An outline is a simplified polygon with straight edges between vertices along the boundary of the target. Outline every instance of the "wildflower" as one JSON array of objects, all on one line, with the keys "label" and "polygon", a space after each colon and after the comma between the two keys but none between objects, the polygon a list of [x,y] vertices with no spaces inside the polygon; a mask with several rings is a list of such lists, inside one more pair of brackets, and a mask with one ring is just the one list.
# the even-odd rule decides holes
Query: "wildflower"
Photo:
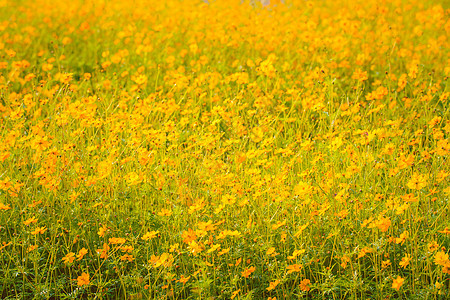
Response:
[{"label": "wildflower", "polygon": [[396,244],[400,244],[401,242],[402,246],[404,242],[405,242],[409,235],[409,232],[408,231],[404,231],[400,236],[400,237],[395,239],[395,242]]},{"label": "wildflower", "polygon": [[300,272],[302,267],[303,267],[302,265],[298,264],[295,264],[287,266],[287,270],[288,270],[287,274],[290,274],[294,272]]},{"label": "wildflower", "polygon": [[176,244],[171,245],[169,249],[169,252],[173,252],[179,248],[179,244],[178,243],[174,243]]},{"label": "wildflower", "polygon": [[435,117],[431,120],[430,120],[428,124],[429,124],[430,127],[433,127],[437,125],[441,122],[442,118],[443,117],[437,116]]},{"label": "wildflower", "polygon": [[312,192],[312,187],[307,183],[303,182],[299,182],[294,188],[294,192],[297,197],[298,195],[301,199],[302,198]]},{"label": "wildflower", "polygon": [[425,175],[421,175],[415,172],[409,182],[407,184],[408,188],[413,189],[419,190],[427,186],[427,179]]},{"label": "wildflower", "polygon": [[443,266],[447,266],[447,264],[450,268],[450,265],[449,254],[447,254],[443,251],[440,251],[436,253],[434,259],[435,264]]},{"label": "wildflower", "polygon": [[134,259],[133,255],[125,254],[123,255],[119,258],[123,261],[125,261],[132,262]]},{"label": "wildflower", "polygon": [[85,248],[82,248],[82,250],[81,248],[76,256],[77,260],[81,260],[88,252],[89,251]]},{"label": "wildflower", "polygon": [[127,252],[130,253],[132,252],[134,248],[131,246],[122,246],[121,248],[120,246],[120,250],[123,252]]},{"label": "wildflower", "polygon": [[234,299],[239,293],[241,290],[242,289],[237,289],[239,290],[234,291],[231,296],[230,299]]},{"label": "wildflower", "polygon": [[172,266],[174,259],[173,255],[172,255],[168,253],[164,253],[160,256],[158,256],[152,255],[149,261],[149,263],[153,265],[154,268],[157,268],[161,266],[165,267],[169,267]]},{"label": "wildflower", "polygon": [[266,290],[270,291],[274,289],[275,289],[275,288],[280,282],[279,280],[275,280],[275,281],[269,283],[269,287],[266,288]]},{"label": "wildflower", "polygon": [[0,202],[0,210],[8,210],[12,208],[8,205],[6,205]]},{"label": "wildflower", "polygon": [[32,245],[27,248],[27,252],[30,252],[38,248],[38,245]]},{"label": "wildflower", "polygon": [[214,244],[216,245],[212,245],[211,247],[207,252],[207,253],[211,253],[215,251],[220,248],[221,245],[219,244]]},{"label": "wildflower", "polygon": [[266,255],[271,255],[276,252],[274,251],[276,250],[275,247],[271,247],[266,251]]},{"label": "wildflower", "polygon": [[181,275],[180,279],[178,281],[181,283],[185,284],[191,277],[191,276],[186,277],[183,275]]},{"label": "wildflower", "polygon": [[293,254],[292,255],[287,257],[290,261],[291,260],[295,259],[298,255],[302,254],[307,250],[303,249],[299,249],[301,250],[294,250]]},{"label": "wildflower", "polygon": [[392,288],[397,290],[398,292],[400,288],[403,284],[405,279],[400,277],[401,276],[397,276],[397,278],[393,280]]},{"label": "wildflower", "polygon": [[299,230],[294,234],[294,237],[298,238],[302,233],[309,225],[309,223],[307,223],[307,224],[300,226]]},{"label": "wildflower", "polygon": [[142,240],[146,241],[152,239],[158,235],[159,231],[150,231],[152,232],[148,232],[141,237]]},{"label": "wildflower", "polygon": [[122,244],[126,242],[127,241],[123,238],[109,238],[109,243],[112,244]]},{"label": "wildflower", "polygon": [[447,226],[444,230],[438,231],[439,233],[443,233],[448,235],[449,233],[450,235],[450,230]]},{"label": "wildflower", "polygon": [[50,146],[50,142],[49,142],[47,137],[43,137],[39,136],[37,137],[31,141],[31,148],[36,150],[40,152],[44,150]]},{"label": "wildflower", "polygon": [[142,182],[142,180],[139,175],[135,172],[130,172],[123,178],[125,179],[128,186],[131,186],[136,185]]},{"label": "wildflower", "polygon": [[102,249],[97,249],[96,252],[99,253],[100,253],[100,258],[102,259],[106,259],[108,256],[108,252],[110,248],[108,245],[109,244],[104,243]]},{"label": "wildflower", "polygon": [[250,268],[246,268],[241,274],[243,277],[247,278],[249,277],[251,273],[252,273],[257,269],[254,267],[248,267]]},{"label": "wildflower", "polygon": [[411,262],[411,258],[407,253],[402,259],[400,263],[399,264],[402,268],[406,268],[407,265],[408,267],[410,260]]},{"label": "wildflower", "polygon": [[367,253],[370,253],[374,250],[368,247],[364,247],[363,250],[362,248],[358,255],[358,258],[360,258],[364,257]]},{"label": "wildflower", "polygon": [[385,260],[387,261],[382,261],[382,264],[381,268],[384,269],[385,269],[391,265],[391,264],[390,260]]},{"label": "wildflower", "polygon": [[352,76],[352,79],[358,80],[362,82],[368,79],[367,71],[363,71],[359,69],[356,69]]},{"label": "wildflower", "polygon": [[204,245],[200,242],[192,241],[189,243],[189,247],[190,251],[195,257],[196,255],[204,250]]},{"label": "wildflower", "polygon": [[221,256],[227,253],[232,249],[230,248],[225,248],[227,249],[223,249],[217,254],[220,256]]},{"label": "wildflower", "polygon": [[34,231],[31,232],[32,235],[43,234],[47,231],[47,229],[44,225],[43,227],[36,227]]},{"label": "wildflower", "polygon": [[371,226],[372,229],[372,227],[376,227],[379,229],[383,232],[386,232],[392,223],[390,219],[389,218],[380,216],[376,221],[375,220]]},{"label": "wildflower", "polygon": [[432,241],[427,244],[427,248],[429,252],[434,252],[439,249],[439,245],[436,241]]},{"label": "wildflower", "polygon": [[310,289],[310,285],[311,283],[309,279],[303,279],[300,283],[300,289],[303,291],[309,291]]},{"label": "wildflower", "polygon": [[196,233],[193,230],[189,228],[188,230],[183,232],[182,234],[182,238],[184,243],[188,244],[192,241],[198,238],[197,237]]},{"label": "wildflower", "polygon": [[107,227],[104,225],[101,227],[100,227],[98,232],[96,233],[101,237],[103,237],[104,236],[106,231],[107,231]]},{"label": "wildflower", "polygon": [[72,263],[75,259],[75,253],[71,252],[69,252],[66,256],[62,258],[63,262],[67,265],[68,263]]},{"label": "wildflower", "polygon": [[276,223],[277,224],[272,225],[272,229],[275,230],[282,226],[286,224],[286,221],[280,221]]},{"label": "wildflower", "polygon": [[83,271],[82,275],[77,278],[77,282],[78,286],[82,286],[87,285],[90,283],[89,276],[89,274],[84,272]]},{"label": "wildflower", "polygon": [[170,216],[172,215],[172,211],[164,208],[159,212],[158,211],[157,215],[162,216]]},{"label": "wildflower", "polygon": [[341,264],[340,264],[343,269],[346,269],[348,264],[351,260],[351,258],[346,255],[344,255],[341,259]]}]

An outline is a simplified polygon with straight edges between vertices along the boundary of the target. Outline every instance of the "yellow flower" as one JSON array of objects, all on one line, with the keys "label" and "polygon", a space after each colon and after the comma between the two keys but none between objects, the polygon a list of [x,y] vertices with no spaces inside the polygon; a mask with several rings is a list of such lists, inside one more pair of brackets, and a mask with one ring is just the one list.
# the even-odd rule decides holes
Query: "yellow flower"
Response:
[{"label": "yellow flower", "polygon": [[266,252],[266,255],[270,255],[274,253],[276,249],[274,247],[270,247]]},{"label": "yellow flower", "polygon": [[362,248],[358,255],[358,258],[360,258],[364,257],[367,253],[370,253],[374,250],[368,247],[364,247],[363,250]]},{"label": "yellow flower", "polygon": [[252,272],[253,273],[256,269],[256,268],[252,266],[252,267],[247,268],[242,272],[241,273],[242,276],[246,278],[248,278]]},{"label": "yellow flower", "polygon": [[392,288],[397,290],[398,292],[400,288],[403,284],[405,279],[400,277],[401,276],[397,276],[397,278],[393,280]]},{"label": "yellow flower", "polygon": [[107,227],[104,225],[101,227],[100,227],[98,232],[96,233],[101,237],[103,237],[104,236],[106,231],[107,231]]},{"label": "yellow flower", "polygon": [[109,238],[109,240],[108,240],[110,244],[122,244],[126,242],[127,241],[123,238]]},{"label": "yellow flower", "polygon": [[172,211],[164,208],[159,212],[158,211],[157,215],[162,216],[170,216],[172,215]]},{"label": "yellow flower", "polygon": [[279,280],[275,280],[275,281],[269,283],[269,287],[266,288],[266,290],[270,291],[274,289],[275,289],[275,288],[280,282]]},{"label": "yellow flower", "polygon": [[309,279],[303,279],[300,283],[300,289],[303,291],[309,291],[310,289],[310,285],[311,283]]},{"label": "yellow flower", "polygon": [[43,227],[36,227],[34,231],[31,232],[32,235],[43,234],[47,231],[47,229],[44,225]]},{"label": "yellow flower", "polygon": [[191,277],[192,276],[184,277],[184,275],[181,275],[180,279],[178,281],[181,283],[185,284]]},{"label": "yellow flower", "polygon": [[82,275],[77,278],[77,282],[78,286],[82,286],[87,285],[90,283],[89,276],[89,274],[84,272],[83,271]]},{"label": "yellow flower", "polygon": [[288,270],[287,274],[290,274],[294,272],[300,272],[302,267],[302,265],[300,264],[295,264],[287,266],[287,270]]},{"label": "yellow flower", "polygon": [[400,263],[399,264],[402,268],[406,268],[407,265],[408,267],[410,260],[411,262],[411,258],[407,253],[402,259]]},{"label": "yellow flower", "polygon": [[30,252],[38,248],[38,246],[36,245],[32,245],[27,248],[27,252]]},{"label": "yellow flower", "polygon": [[385,260],[387,261],[382,261],[382,269],[385,269],[391,265],[391,264],[390,260]]},{"label": "yellow flower", "polygon": [[277,224],[272,225],[272,229],[275,230],[282,226],[286,224],[286,221],[280,221],[276,223]]},{"label": "yellow flower", "polygon": [[440,265],[445,267],[446,266],[450,266],[449,254],[447,254],[443,251],[438,251],[440,252],[437,252],[434,258],[434,260],[435,264]]},{"label": "yellow flower", "polygon": [[108,252],[110,248],[108,245],[109,244],[104,243],[102,249],[97,249],[97,253],[100,253],[100,258],[105,259],[108,257]]},{"label": "yellow flower", "polygon": [[233,292],[231,297],[230,298],[230,299],[234,299],[238,294],[241,290],[242,289],[239,289]]},{"label": "yellow flower", "polygon": [[414,189],[419,190],[427,186],[427,178],[425,175],[421,175],[417,173],[414,173],[410,180],[408,181],[407,185],[410,189]]},{"label": "yellow flower", "polygon": [[405,242],[409,235],[409,233],[410,232],[406,231],[402,233],[399,238],[396,238],[395,241],[396,244],[400,244],[401,242],[402,246],[404,242]]},{"label": "yellow flower", "polygon": [[66,256],[62,258],[62,259],[65,264],[72,263],[75,259],[75,253],[71,252],[69,252]]},{"label": "yellow flower", "polygon": [[36,223],[38,221],[34,216],[30,218],[25,221],[24,220],[24,225],[28,225],[32,223]]},{"label": "yellow flower", "polygon": [[158,235],[159,231],[150,231],[152,232],[148,232],[141,237],[142,240],[146,241],[152,239]]},{"label": "yellow flower", "polygon": [[292,255],[287,257],[290,261],[291,260],[295,259],[298,255],[302,254],[307,250],[303,249],[299,249],[301,250],[294,250],[293,254]]},{"label": "yellow flower", "polygon": [[81,260],[88,252],[89,251],[85,248],[81,248],[83,249],[80,249],[77,255],[76,254],[77,260]]},{"label": "yellow flower", "polygon": [[119,258],[123,261],[127,261],[132,262],[134,259],[133,255],[125,254],[123,255]]}]

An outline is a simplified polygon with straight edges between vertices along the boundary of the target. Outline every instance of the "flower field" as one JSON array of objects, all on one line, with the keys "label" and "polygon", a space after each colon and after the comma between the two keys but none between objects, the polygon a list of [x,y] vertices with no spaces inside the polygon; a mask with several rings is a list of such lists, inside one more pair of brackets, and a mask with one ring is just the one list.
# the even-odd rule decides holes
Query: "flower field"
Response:
[{"label": "flower field", "polygon": [[445,1],[394,0],[270,1],[133,0],[128,1],[108,0],[0,0],[0,299],[448,299],[450,295],[450,179],[450,85],[450,4]]}]

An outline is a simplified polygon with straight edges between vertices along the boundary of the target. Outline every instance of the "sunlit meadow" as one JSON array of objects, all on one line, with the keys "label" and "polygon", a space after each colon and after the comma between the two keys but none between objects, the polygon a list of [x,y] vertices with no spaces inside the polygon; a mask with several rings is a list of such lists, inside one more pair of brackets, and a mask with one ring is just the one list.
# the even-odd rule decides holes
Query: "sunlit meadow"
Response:
[{"label": "sunlit meadow", "polygon": [[0,299],[448,299],[450,280],[450,219],[449,212],[450,180],[449,59],[450,7],[447,1],[398,0],[266,1],[136,0],[132,1],[106,0],[0,0]]}]

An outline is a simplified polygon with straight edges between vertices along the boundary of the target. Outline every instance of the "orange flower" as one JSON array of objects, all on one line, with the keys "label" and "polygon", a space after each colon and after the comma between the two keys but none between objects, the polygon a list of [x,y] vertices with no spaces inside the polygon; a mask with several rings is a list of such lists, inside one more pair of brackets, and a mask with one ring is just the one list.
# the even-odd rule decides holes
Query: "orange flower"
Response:
[{"label": "orange flower", "polygon": [[184,275],[180,275],[182,276],[180,277],[179,282],[185,284],[191,277],[192,276],[184,277]]},{"label": "orange flower", "polygon": [[77,278],[77,282],[78,286],[82,286],[87,285],[90,283],[89,276],[89,274],[88,274],[84,272],[83,271],[82,275]]},{"label": "orange flower", "polygon": [[183,232],[182,234],[183,242],[187,244],[188,244],[192,241],[196,240],[197,238],[197,236],[195,232],[190,228],[188,230]]},{"label": "orange flower", "polygon": [[421,175],[415,172],[410,180],[407,184],[407,185],[410,189],[414,189],[419,190],[427,186],[427,178],[425,175]]},{"label": "orange flower", "polygon": [[232,299],[233,299],[238,295],[241,290],[242,289],[239,289],[233,292],[231,297],[229,298]]},{"label": "orange flower", "polygon": [[408,267],[410,260],[411,262],[411,258],[407,253],[402,259],[400,263],[399,264],[402,268],[406,268],[407,265]]},{"label": "orange flower", "polygon": [[309,291],[310,289],[310,285],[311,283],[309,279],[305,279],[300,282],[300,289],[303,291]]},{"label": "orange flower", "polygon": [[254,267],[249,267],[251,268],[247,268],[240,274],[244,277],[247,278],[249,277],[251,273],[252,273],[257,269]]},{"label": "orange flower", "polygon": [[66,256],[62,258],[62,259],[65,264],[72,263],[75,259],[75,253],[71,252],[69,252]]},{"label": "orange flower", "polygon": [[302,254],[307,250],[303,249],[299,249],[301,250],[294,250],[293,254],[292,255],[287,257],[290,261],[291,260],[295,259],[298,255]]},{"label": "orange flower", "polygon": [[101,237],[103,237],[104,236],[106,231],[107,231],[107,227],[104,225],[101,227],[100,227],[98,232],[96,233]]},{"label": "orange flower", "polygon": [[109,238],[109,243],[112,244],[122,244],[126,242],[127,241],[123,238]]},{"label": "orange flower", "polygon": [[97,253],[100,253],[100,258],[105,259],[108,257],[108,252],[110,248],[108,245],[109,244],[104,243],[102,249],[97,249]]},{"label": "orange flower", "polygon": [[280,282],[279,280],[275,280],[275,281],[269,283],[269,287],[266,288],[266,290],[270,291],[274,289],[275,289],[275,288]]},{"label": "orange flower", "polygon": [[141,237],[141,239],[145,241],[150,240],[157,236],[157,234],[160,232],[158,231],[150,231],[152,232],[148,232]]},{"label": "orange flower", "polygon": [[300,264],[295,264],[287,266],[287,270],[288,270],[287,274],[289,274],[295,272],[300,272],[302,267],[302,265]]},{"label": "orange flower", "polygon": [[25,221],[24,220],[24,225],[28,225],[32,223],[36,223],[38,221],[34,216],[30,218]]},{"label": "orange flower", "polygon": [[0,210],[8,210],[12,208],[8,205],[4,205],[3,203],[0,203]]},{"label": "orange flower", "polygon": [[435,264],[443,266],[447,266],[450,267],[450,265],[449,254],[447,254],[443,251],[441,251],[435,254],[434,260]]},{"label": "orange flower", "polygon": [[81,260],[88,252],[89,251],[85,248],[81,248],[83,249],[80,249],[76,257],[77,257],[77,260]]},{"label": "orange flower", "polygon": [[397,276],[397,278],[393,280],[392,288],[396,289],[398,292],[401,286],[402,286],[405,279],[400,277],[401,276]]},{"label": "orange flower", "polygon": [[32,235],[42,234],[46,232],[47,230],[48,229],[44,226],[42,227],[36,227],[34,231],[31,232]]}]

